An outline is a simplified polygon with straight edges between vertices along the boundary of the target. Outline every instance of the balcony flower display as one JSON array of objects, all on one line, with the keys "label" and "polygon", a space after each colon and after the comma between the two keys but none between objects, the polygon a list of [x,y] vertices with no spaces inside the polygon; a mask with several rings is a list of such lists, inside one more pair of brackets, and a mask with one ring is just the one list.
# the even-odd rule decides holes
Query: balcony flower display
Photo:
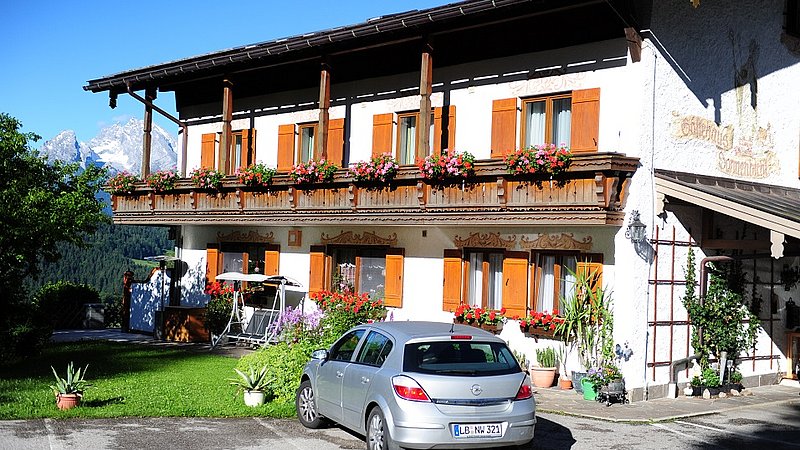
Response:
[{"label": "balcony flower display", "polygon": [[124,194],[129,194],[135,192],[135,183],[141,181],[137,175],[130,173],[126,171],[122,171],[108,179],[106,189],[109,193],[117,195]]},{"label": "balcony flower display", "polygon": [[551,177],[559,174],[565,171],[569,166],[572,156],[570,150],[564,145],[557,146],[554,144],[544,144],[531,146],[523,149],[519,149],[512,153],[505,155],[504,161],[507,166],[507,172],[512,175],[539,174],[549,175]]},{"label": "balcony flower display", "polygon": [[236,175],[240,183],[250,187],[267,187],[271,182],[273,177],[276,173],[276,169],[270,168],[261,163],[256,163],[244,168],[237,169],[235,176]]},{"label": "balcony flower display", "polygon": [[211,189],[218,190],[222,185],[222,181],[225,175],[225,174],[215,169],[201,167],[193,171],[190,176],[193,184],[200,189]]},{"label": "balcony flower display", "polygon": [[300,184],[331,182],[336,171],[339,169],[336,165],[325,160],[312,160],[305,163],[301,163],[292,166],[289,174],[291,178],[295,183]]},{"label": "balcony flower display", "polygon": [[357,183],[388,183],[393,179],[397,172],[399,165],[395,158],[389,153],[384,153],[369,160],[360,162],[349,165],[349,173]]},{"label": "balcony flower display", "polygon": [[174,189],[178,178],[177,173],[173,170],[162,170],[150,174],[146,179],[147,185],[156,192],[162,192]]},{"label": "balcony flower display", "polygon": [[445,181],[459,179],[464,179],[474,175],[474,156],[468,152],[459,152],[452,150],[448,150],[440,154],[433,154],[428,156],[423,160],[419,160],[417,164],[423,178],[435,181]]},{"label": "balcony flower display", "polygon": [[460,304],[454,312],[454,322],[477,326],[485,325],[496,326],[505,322],[506,316],[506,309],[502,308],[499,310],[487,309],[464,304]]},{"label": "balcony flower display", "polygon": [[555,331],[556,327],[563,319],[558,313],[558,310],[554,310],[552,314],[547,312],[535,312],[523,318],[515,317],[515,319],[519,321],[520,330],[524,333],[534,332],[537,330],[548,331]]}]

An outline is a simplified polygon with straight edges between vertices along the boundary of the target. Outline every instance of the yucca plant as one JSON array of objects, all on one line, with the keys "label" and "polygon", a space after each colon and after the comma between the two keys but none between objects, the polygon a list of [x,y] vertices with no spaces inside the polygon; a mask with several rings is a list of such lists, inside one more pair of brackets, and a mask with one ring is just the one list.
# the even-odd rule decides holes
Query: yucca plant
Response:
[{"label": "yucca plant", "polygon": [[233,369],[240,377],[228,379],[231,384],[237,386],[241,389],[247,391],[264,391],[271,384],[273,380],[267,377],[267,366],[257,369],[251,365],[246,373],[236,368]]},{"label": "yucca plant", "polygon": [[66,378],[60,377],[54,368],[50,366],[56,379],[56,383],[50,386],[56,395],[61,395],[76,394],[81,396],[86,388],[91,386],[84,378],[88,368],[88,364],[82,369],[79,367],[75,370],[72,361],[70,361],[67,366]]}]

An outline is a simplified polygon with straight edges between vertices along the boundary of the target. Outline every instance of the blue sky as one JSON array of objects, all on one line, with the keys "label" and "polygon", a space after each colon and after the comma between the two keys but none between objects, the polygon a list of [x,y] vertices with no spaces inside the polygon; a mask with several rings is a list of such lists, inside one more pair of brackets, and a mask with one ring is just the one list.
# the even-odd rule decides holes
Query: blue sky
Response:
[{"label": "blue sky", "polygon": [[[132,69],[225,49],[328,28],[362,22],[371,17],[451,3],[446,0],[362,0],[226,1],[163,1],[142,0],[131,2],[106,1],[0,0],[0,16],[3,20],[0,41],[2,62],[0,72],[0,111],[14,116],[23,123],[23,130],[38,133],[45,141],[65,129],[74,129],[79,140],[88,141],[105,125],[143,115],[143,106],[128,96],[120,96],[116,110],[109,109],[107,93],[93,94],[82,89],[88,80]],[[155,104],[174,113],[174,97],[161,94]],[[155,121],[171,132],[178,133],[172,123],[155,115]]]}]

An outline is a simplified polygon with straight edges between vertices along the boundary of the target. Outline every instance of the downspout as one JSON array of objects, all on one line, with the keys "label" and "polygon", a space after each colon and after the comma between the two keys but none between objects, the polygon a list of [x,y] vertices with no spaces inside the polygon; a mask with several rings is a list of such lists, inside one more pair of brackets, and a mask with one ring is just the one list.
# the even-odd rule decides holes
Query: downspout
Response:
[{"label": "downspout", "polygon": [[183,136],[181,143],[181,164],[180,173],[181,177],[186,177],[188,134],[188,126],[170,114],[146,99],[135,93],[132,89],[130,84],[126,82],[126,88],[129,95],[154,110],[181,127]]}]

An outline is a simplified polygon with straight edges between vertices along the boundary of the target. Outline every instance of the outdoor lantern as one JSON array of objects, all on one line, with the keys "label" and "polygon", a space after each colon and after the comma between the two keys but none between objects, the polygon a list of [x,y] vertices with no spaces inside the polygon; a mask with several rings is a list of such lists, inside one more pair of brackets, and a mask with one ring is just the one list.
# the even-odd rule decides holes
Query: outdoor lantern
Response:
[{"label": "outdoor lantern", "polygon": [[634,243],[642,242],[646,237],[646,225],[640,221],[640,215],[637,209],[631,212],[631,219],[625,233],[626,238],[628,238]]}]

